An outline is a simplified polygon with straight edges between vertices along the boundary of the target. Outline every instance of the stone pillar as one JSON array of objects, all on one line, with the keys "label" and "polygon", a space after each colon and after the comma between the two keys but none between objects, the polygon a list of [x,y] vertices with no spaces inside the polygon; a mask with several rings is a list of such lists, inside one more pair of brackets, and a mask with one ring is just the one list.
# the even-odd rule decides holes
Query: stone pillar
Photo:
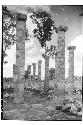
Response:
[{"label": "stone pillar", "polygon": [[31,81],[31,65],[28,65],[27,69],[29,78],[30,83]]},{"label": "stone pillar", "polygon": [[66,26],[60,25],[57,30],[58,35],[57,42],[57,48],[58,46],[57,50],[58,48],[58,52],[57,65],[57,82],[59,82],[60,84],[60,82],[65,80],[65,32],[66,32],[68,28]]},{"label": "stone pillar", "polygon": [[14,81],[15,83],[18,78],[18,68],[15,63],[14,65],[13,63],[13,75]]},{"label": "stone pillar", "polygon": [[38,63],[38,78],[40,82],[41,79],[41,66],[42,60],[39,60]]},{"label": "stone pillar", "polygon": [[36,68],[36,63],[31,64],[33,65],[33,82],[35,82],[35,78]]},{"label": "stone pillar", "polygon": [[67,50],[69,50],[69,67],[68,80],[71,84],[72,83],[74,82],[74,50],[77,48],[74,46],[69,46],[68,45]]},{"label": "stone pillar", "polygon": [[26,35],[25,37],[26,29],[26,25],[27,15],[26,15],[19,13],[17,14],[16,27],[16,61],[17,73],[18,77],[16,82],[14,91],[15,93],[14,97],[14,101],[19,103],[23,102],[24,89],[25,79],[24,77],[25,73],[25,43]]},{"label": "stone pillar", "polygon": [[49,58],[51,58],[47,55],[45,55],[45,78],[44,89],[47,90],[49,86]]},{"label": "stone pillar", "polygon": [[57,62],[58,52],[56,52],[55,55],[55,88],[57,85],[57,64],[58,66]]}]

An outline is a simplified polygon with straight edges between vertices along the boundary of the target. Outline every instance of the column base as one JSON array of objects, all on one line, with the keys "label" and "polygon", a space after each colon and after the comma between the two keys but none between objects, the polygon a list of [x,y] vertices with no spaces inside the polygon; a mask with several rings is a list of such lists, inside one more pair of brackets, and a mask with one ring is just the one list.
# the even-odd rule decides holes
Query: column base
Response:
[{"label": "column base", "polygon": [[14,102],[16,103],[20,103],[24,102],[24,82],[23,81],[19,82],[18,83],[18,79],[16,83],[15,82],[14,93]]}]

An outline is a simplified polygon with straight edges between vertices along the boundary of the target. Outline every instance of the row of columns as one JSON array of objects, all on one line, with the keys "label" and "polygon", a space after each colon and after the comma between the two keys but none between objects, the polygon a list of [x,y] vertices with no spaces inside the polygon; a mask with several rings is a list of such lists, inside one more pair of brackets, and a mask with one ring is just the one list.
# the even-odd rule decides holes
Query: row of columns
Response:
[{"label": "row of columns", "polygon": [[[41,65],[42,61],[40,60],[38,60],[38,76],[39,82],[41,79]],[[33,82],[35,82],[35,78],[36,70],[36,63],[32,63],[33,67]],[[29,65],[28,64],[27,69],[29,73],[28,76],[29,74],[29,79],[31,82],[31,65]]]},{"label": "row of columns", "polygon": [[[25,46],[26,34],[25,36],[26,32],[26,25],[27,15],[21,14],[17,14],[16,29],[16,65],[14,65],[14,79],[17,83],[15,85],[15,90],[14,88],[15,93],[15,97],[14,97],[16,102],[22,102],[23,100],[23,96],[25,80],[24,78],[25,72]],[[54,55],[58,58],[55,58],[55,62],[56,68],[55,72],[56,78],[57,80],[55,81],[60,82],[65,80],[65,32],[67,31],[67,27],[60,25],[62,26],[59,26],[57,30],[58,36],[57,40],[58,48],[58,54]],[[73,53],[75,48],[69,47],[68,46],[69,54],[69,79],[72,79],[74,74],[74,55]],[[47,88],[48,88],[49,84],[49,56],[46,55],[45,58],[45,82],[44,87]],[[38,69],[38,73],[40,79],[41,77],[41,61],[39,61],[38,64],[39,68]],[[35,73],[36,67],[35,63],[33,63],[33,76],[35,76]]]},{"label": "row of columns", "polygon": [[[68,28],[66,26],[60,25],[57,30],[58,35],[57,42],[57,48],[58,52],[56,53],[55,54],[55,79],[56,83],[61,82],[63,82],[65,79],[65,32],[66,32]],[[74,79],[74,51],[76,47],[74,46],[69,46],[68,45],[67,50],[69,50],[69,65],[68,80],[71,84],[72,83]]]}]

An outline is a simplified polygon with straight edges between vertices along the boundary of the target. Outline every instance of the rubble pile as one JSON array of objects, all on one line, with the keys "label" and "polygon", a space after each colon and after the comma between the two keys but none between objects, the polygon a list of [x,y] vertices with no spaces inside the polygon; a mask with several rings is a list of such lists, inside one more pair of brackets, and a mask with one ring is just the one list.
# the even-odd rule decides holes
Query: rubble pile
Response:
[{"label": "rubble pile", "polygon": [[82,115],[82,103],[76,100],[72,99],[64,99],[63,104],[63,106],[62,111],[66,111],[72,113],[73,114]]}]

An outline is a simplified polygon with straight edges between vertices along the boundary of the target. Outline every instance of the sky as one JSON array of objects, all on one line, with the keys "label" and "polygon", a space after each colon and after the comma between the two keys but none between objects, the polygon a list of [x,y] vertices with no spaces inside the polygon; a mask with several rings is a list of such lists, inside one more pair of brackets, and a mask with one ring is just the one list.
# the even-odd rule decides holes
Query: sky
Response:
[{"label": "sky", "polygon": [[[42,53],[44,53],[44,49],[42,49],[40,45],[38,40],[36,38],[34,39],[32,30],[37,26],[33,24],[29,16],[33,12],[31,11],[36,11],[40,10],[40,11],[44,10],[51,14],[52,17],[55,23],[56,28],[57,27],[62,24],[63,25],[68,26],[68,31],[66,31],[65,36],[65,46],[66,44],[65,51],[65,66],[66,78],[68,75],[68,65],[69,67],[68,58],[68,53],[69,55],[67,48],[68,45],[72,45],[76,46],[75,52],[74,65],[75,69],[74,71],[74,75],[79,76],[83,75],[82,74],[82,62],[83,48],[82,50],[83,42],[83,38],[82,23],[83,23],[80,16],[79,15],[81,11],[82,6],[75,6],[53,5],[45,6],[47,5],[40,6],[42,5],[36,6],[17,6],[13,5],[15,6],[9,6],[7,7],[13,11],[19,11],[23,13],[27,13],[27,19],[26,23],[29,33],[31,36],[31,37],[30,41],[27,41],[25,45],[25,71],[27,66],[28,65],[32,65],[33,62],[37,63],[40,58],[42,61],[42,66],[41,70],[42,74],[42,79],[44,78],[45,70],[45,60],[41,57]],[[16,55],[16,45],[13,45],[10,50],[9,48],[7,51],[8,56],[4,59],[8,61],[8,64],[5,64],[3,67],[3,76],[6,77],[4,76],[8,77],[13,76],[13,64],[15,64],[16,58],[15,53]],[[58,37],[56,33],[54,32],[52,36],[52,40],[48,42],[47,43],[48,46],[53,45],[57,45],[57,37]],[[49,64],[50,64],[49,68],[53,67],[54,69],[55,65],[54,60],[50,59]],[[36,69],[36,75],[38,70],[39,69]],[[32,70],[33,70],[32,68],[31,72],[32,74]],[[12,58],[13,56],[13,60]],[[38,65],[37,66],[38,68]]]}]

